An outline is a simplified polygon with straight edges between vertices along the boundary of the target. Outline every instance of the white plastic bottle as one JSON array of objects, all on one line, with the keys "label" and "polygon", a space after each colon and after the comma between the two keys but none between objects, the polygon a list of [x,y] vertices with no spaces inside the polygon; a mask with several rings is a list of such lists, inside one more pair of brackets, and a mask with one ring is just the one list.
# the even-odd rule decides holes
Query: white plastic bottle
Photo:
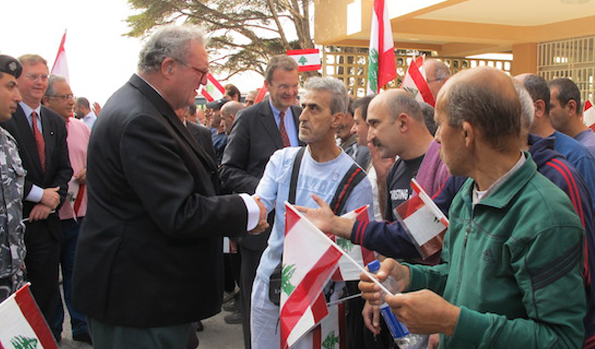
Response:
[{"label": "white plastic bottle", "polygon": [[[400,349],[411,349],[416,348],[427,340],[426,336],[422,336],[410,333],[406,326],[400,322],[392,312],[389,305],[384,300],[384,293],[381,294],[382,303],[379,308],[383,318],[395,342]],[[396,281],[393,277],[389,275],[382,284],[393,294],[398,293],[398,286]],[[380,268],[380,263],[378,260],[374,260],[367,265],[370,272],[376,274]]]}]

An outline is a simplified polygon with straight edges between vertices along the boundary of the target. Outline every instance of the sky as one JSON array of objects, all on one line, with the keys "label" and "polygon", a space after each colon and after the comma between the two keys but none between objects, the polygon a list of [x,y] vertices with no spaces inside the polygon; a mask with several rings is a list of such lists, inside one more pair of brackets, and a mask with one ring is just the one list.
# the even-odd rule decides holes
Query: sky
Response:
[{"label": "sky", "polygon": [[[12,15],[6,13],[0,23],[0,53],[17,57],[23,54],[32,53],[39,54],[47,60],[51,69],[57,53],[63,33],[67,30],[65,49],[68,63],[71,89],[76,96],[88,98],[92,102],[99,102],[102,106],[110,95],[126,82],[135,71],[139,52],[143,43],[140,39],[121,36],[129,31],[125,19],[134,13],[126,0],[18,0],[16,7],[26,12],[13,11]],[[221,83],[233,83],[244,93],[261,86],[262,76],[256,73],[250,73]],[[24,22],[32,24],[27,27]]]}]

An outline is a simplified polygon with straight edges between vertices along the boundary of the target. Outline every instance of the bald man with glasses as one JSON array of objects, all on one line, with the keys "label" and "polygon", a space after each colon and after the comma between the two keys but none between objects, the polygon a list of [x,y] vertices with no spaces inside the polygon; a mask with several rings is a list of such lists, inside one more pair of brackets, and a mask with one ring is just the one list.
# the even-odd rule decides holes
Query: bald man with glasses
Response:
[{"label": "bald man with glasses", "polygon": [[[55,320],[58,304],[58,271],[61,231],[61,226],[58,210],[66,197],[68,182],[72,177],[73,171],[70,164],[66,139],[67,133],[64,120],[56,113],[40,104],[48,86],[49,70],[45,59],[37,55],[23,55],[19,59],[23,67],[23,73],[17,80],[22,99],[11,119],[1,124],[17,141],[23,166],[27,171],[24,188],[23,217],[26,225],[25,242],[27,253],[25,260],[26,277],[31,283],[31,290],[47,322],[51,323]],[[62,338],[56,332],[54,335],[58,341]]]}]

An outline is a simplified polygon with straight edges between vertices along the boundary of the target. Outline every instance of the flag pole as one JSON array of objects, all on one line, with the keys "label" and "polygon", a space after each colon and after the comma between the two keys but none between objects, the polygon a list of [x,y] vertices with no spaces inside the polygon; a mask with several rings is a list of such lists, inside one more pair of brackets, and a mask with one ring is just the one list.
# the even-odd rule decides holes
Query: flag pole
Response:
[{"label": "flag pole", "polygon": [[291,204],[285,200],[285,205],[294,211],[301,218],[316,231],[316,236],[327,241],[337,250],[362,272],[370,278],[375,284],[379,286],[382,291],[390,295],[394,295],[381,283],[375,278],[373,274],[368,271],[357,262],[346,252],[341,248],[331,239],[325,234],[309,220]]}]

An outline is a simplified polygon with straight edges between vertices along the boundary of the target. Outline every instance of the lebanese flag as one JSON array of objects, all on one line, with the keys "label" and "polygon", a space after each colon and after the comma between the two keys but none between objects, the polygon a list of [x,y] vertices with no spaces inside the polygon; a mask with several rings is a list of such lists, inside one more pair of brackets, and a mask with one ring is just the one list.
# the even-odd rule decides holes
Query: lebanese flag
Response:
[{"label": "lebanese flag", "polygon": [[[332,235],[327,235],[354,260],[361,266],[364,267],[375,259],[374,252],[367,249],[361,246],[353,244],[349,239],[346,239]],[[347,257],[344,254],[339,261],[339,267],[331,279],[334,281],[342,281],[359,280],[360,278],[361,270]],[[369,222],[368,205],[366,205],[343,215],[344,218],[355,219],[365,223]]]},{"label": "lebanese flag", "polygon": [[64,47],[66,38],[66,31],[65,29],[60,45],[55,61],[51,70],[51,74],[59,75],[64,77],[69,84],[69,77],[68,66]]},{"label": "lebanese flag", "polygon": [[312,342],[312,349],[324,349],[328,348],[347,349],[346,329],[344,303],[343,303],[328,306],[328,316],[323,319],[319,326],[317,326],[313,331]]},{"label": "lebanese flag", "polygon": [[378,93],[383,86],[397,77],[394,48],[391,24],[388,15],[388,9],[384,0],[374,0],[370,41],[369,52],[368,75],[368,94]]},{"label": "lebanese flag", "polygon": [[397,207],[395,215],[424,259],[426,259],[442,249],[444,235],[449,225],[448,219],[431,199],[415,179],[411,179],[411,184],[412,188],[417,194]]},{"label": "lebanese flag", "polygon": [[295,60],[298,65],[298,71],[302,72],[305,71],[315,71],[320,70],[322,66],[321,61],[319,49],[304,49],[300,50],[288,50],[287,53],[288,56]]},{"label": "lebanese flag", "polygon": [[590,100],[586,100],[583,115],[583,120],[586,125],[590,128],[595,131],[595,107],[593,107],[593,105]]},{"label": "lebanese flag", "polygon": [[292,205],[286,202],[286,224],[283,257],[280,311],[280,333],[281,349],[287,349],[293,345],[323,319],[328,313],[323,289],[335,271],[342,254],[334,243],[312,223],[301,215]]},{"label": "lebanese flag", "polygon": [[405,77],[402,83],[401,88],[412,94],[418,102],[425,102],[429,104],[433,107],[435,106],[435,100],[429,87],[423,72],[423,62],[424,58],[420,55],[416,60],[412,60],[409,66]]},{"label": "lebanese flag", "polygon": [[201,90],[200,92],[207,100],[209,102],[222,98],[225,93],[224,87],[219,83],[217,79],[213,77],[209,72],[207,78],[207,83],[205,86],[201,86]]},{"label": "lebanese flag", "polygon": [[29,290],[29,283],[5,300],[0,305],[0,348],[11,349],[32,348],[59,349],[48,326]]}]

